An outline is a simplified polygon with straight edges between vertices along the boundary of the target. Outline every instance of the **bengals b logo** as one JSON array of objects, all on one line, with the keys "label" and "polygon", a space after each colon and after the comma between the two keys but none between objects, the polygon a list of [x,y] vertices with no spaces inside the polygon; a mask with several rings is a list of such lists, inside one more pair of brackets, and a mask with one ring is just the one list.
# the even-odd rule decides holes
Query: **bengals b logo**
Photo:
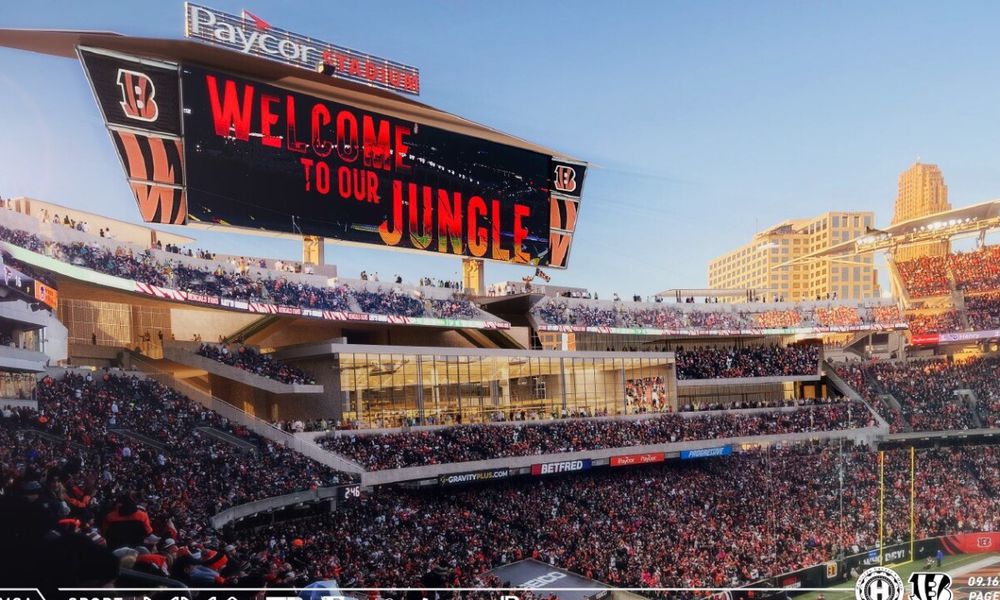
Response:
[{"label": "bengals b logo", "polygon": [[575,192],[577,188],[576,175],[576,171],[572,167],[564,165],[557,165],[555,168],[555,177],[554,184],[557,191],[571,193]]},{"label": "bengals b logo", "polygon": [[120,105],[124,113],[128,118],[147,122],[155,122],[158,116],[158,106],[154,99],[155,93],[155,87],[152,80],[145,74],[140,72],[119,68],[117,77],[117,81],[122,95]]}]

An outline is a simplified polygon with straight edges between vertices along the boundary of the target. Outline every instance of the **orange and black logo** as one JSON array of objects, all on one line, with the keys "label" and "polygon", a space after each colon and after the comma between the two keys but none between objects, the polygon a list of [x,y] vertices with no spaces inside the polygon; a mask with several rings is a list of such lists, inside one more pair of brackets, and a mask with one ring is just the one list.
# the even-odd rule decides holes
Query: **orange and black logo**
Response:
[{"label": "orange and black logo", "polygon": [[182,158],[183,153],[181,141],[122,130],[111,130],[116,147],[121,158],[143,219],[147,222],[169,224],[185,224],[187,217],[187,205],[183,185]]},{"label": "orange and black logo", "polygon": [[557,191],[571,194],[577,191],[576,171],[573,167],[566,165],[556,165],[554,173],[554,186]]},{"label": "orange and black logo", "polygon": [[117,83],[121,92],[121,100],[120,105],[126,117],[145,122],[155,122],[159,115],[158,107],[155,98],[155,86],[151,78],[144,73],[123,68],[119,68],[117,74]]}]

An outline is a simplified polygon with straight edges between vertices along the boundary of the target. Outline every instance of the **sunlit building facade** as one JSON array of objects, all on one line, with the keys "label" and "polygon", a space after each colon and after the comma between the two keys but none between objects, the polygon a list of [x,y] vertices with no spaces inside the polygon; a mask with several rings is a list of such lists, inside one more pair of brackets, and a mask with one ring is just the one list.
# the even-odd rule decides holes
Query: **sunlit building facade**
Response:
[{"label": "sunlit building facade", "polygon": [[[750,242],[711,261],[708,270],[709,287],[715,289],[752,289],[757,291],[759,296],[772,300],[776,297],[789,301],[796,301],[832,298],[845,299],[861,299],[879,296],[879,291],[872,256],[853,255],[836,259],[781,266],[790,260],[837,245],[863,235],[874,223],[874,212],[828,212],[811,219],[797,219],[785,221],[755,234]],[[742,298],[725,298],[738,301]]]},{"label": "sunlit building facade", "polygon": [[[948,189],[940,169],[937,165],[917,162],[899,175],[898,192],[892,221],[893,225],[912,219],[952,209],[948,199]],[[950,252],[950,243],[946,240],[927,244],[903,246],[894,251],[894,260],[898,262],[911,260],[924,256],[943,256]]]}]

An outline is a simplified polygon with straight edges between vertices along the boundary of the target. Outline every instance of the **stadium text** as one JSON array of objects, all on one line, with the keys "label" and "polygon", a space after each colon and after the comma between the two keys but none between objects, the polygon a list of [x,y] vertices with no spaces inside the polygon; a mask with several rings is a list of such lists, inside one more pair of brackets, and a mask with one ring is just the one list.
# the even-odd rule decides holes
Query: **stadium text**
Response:
[{"label": "stadium text", "polygon": [[274,27],[256,17],[248,19],[206,7],[186,3],[186,36],[243,53],[261,57],[381,88],[418,95],[420,91],[420,74],[416,68],[372,56],[368,54],[322,42]]},{"label": "stadium text", "polygon": [[[381,241],[387,246],[400,246],[406,236],[407,247],[463,255],[466,249],[471,256],[527,264],[532,258],[523,246],[530,232],[525,224],[532,215],[531,207],[520,203],[502,203],[499,199],[404,181],[400,178],[392,179],[390,191],[379,186],[379,171],[407,175],[414,167],[410,162],[408,141],[418,126],[374,116],[356,110],[332,109],[320,99],[307,106],[298,105],[292,93],[281,96],[260,92],[251,84],[206,74],[205,78],[211,109],[215,135],[224,138],[279,149],[299,155],[304,190],[324,197],[335,192],[342,200],[374,204],[391,201],[391,210],[377,228]],[[436,236],[438,248],[430,248]],[[504,232],[513,233],[506,242]]]}]

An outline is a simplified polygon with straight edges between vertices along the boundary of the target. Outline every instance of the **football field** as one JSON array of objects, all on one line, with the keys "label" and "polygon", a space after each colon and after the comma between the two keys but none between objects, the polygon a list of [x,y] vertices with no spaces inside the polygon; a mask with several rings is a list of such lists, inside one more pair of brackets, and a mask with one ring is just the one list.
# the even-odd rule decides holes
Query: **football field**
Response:
[{"label": "football field", "polygon": [[[969,554],[955,556],[946,556],[943,565],[940,569],[932,567],[926,570],[924,560],[915,561],[898,566],[889,566],[902,578],[908,597],[911,591],[911,587],[908,581],[911,573],[921,571],[943,571],[951,575],[954,600],[968,600],[970,591],[981,592],[991,591],[1000,593],[1000,587],[971,587],[967,585],[970,577],[1000,577],[1000,554]],[[855,578],[822,594],[825,600],[852,600],[855,596],[854,592]],[[821,594],[814,592],[800,596],[811,600],[816,598]],[[978,596],[971,600],[991,600],[996,597]]]}]

